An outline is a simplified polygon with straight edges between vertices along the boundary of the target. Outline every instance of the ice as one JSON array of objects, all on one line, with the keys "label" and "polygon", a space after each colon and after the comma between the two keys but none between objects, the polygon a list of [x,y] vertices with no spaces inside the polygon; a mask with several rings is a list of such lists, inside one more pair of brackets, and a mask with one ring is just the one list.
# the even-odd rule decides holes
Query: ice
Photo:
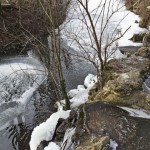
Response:
[{"label": "ice", "polygon": [[55,113],[54,113],[50,116],[51,117],[47,119],[46,122],[44,122],[35,128],[34,129],[31,136],[30,145],[30,149],[32,150],[36,150],[38,145],[40,144],[40,142],[44,140],[48,141],[52,139],[53,137],[53,135],[55,131],[56,126],[58,122],[59,118],[61,118],[65,119],[69,117],[70,111],[71,110],[66,111],[60,110],[62,111],[59,111]]},{"label": "ice", "polygon": [[129,115],[135,117],[143,118],[150,119],[150,112],[149,112],[145,110],[140,108],[138,109],[131,108],[127,107],[121,107],[123,106],[120,107],[119,105],[120,108],[127,111],[128,113],[129,111]]},{"label": "ice", "polygon": [[34,92],[35,92],[37,88],[35,87],[30,87],[29,90],[28,90],[25,92],[23,94],[20,99],[16,99],[15,101],[20,103],[21,105],[26,106],[27,103],[32,96]]},{"label": "ice", "polygon": [[145,82],[143,84],[143,90],[148,93],[150,94],[150,87],[147,86]]},{"label": "ice", "polygon": [[37,70],[34,66],[26,64],[20,63],[10,63],[12,64],[8,64],[0,65],[0,77],[9,76],[12,74],[23,73],[23,71],[27,73],[32,73],[36,74],[37,73],[36,70]]},{"label": "ice", "polygon": [[61,149],[66,150],[70,149],[70,148],[72,145],[72,136],[74,135],[75,131],[76,128],[70,128],[66,130],[63,141],[61,145]]},{"label": "ice", "polygon": [[[36,89],[37,88],[33,88],[33,87],[31,88],[24,93],[23,94],[20,99],[18,99],[12,100],[16,102],[16,104],[14,105],[11,106],[13,107],[10,106],[1,112],[0,113],[0,130],[2,130],[7,127],[11,124],[11,122],[17,123],[18,120],[15,120],[18,118],[15,118],[25,111],[25,108],[27,103],[30,99]],[[0,109],[1,111],[1,107]]]}]

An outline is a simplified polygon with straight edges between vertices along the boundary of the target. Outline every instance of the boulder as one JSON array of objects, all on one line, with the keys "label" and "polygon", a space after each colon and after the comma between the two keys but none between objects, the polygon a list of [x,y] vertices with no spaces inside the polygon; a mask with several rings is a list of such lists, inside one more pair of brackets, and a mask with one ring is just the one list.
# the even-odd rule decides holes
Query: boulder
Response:
[{"label": "boulder", "polygon": [[129,40],[132,40],[134,42],[142,42],[143,40],[144,35],[145,37],[145,33],[141,33],[143,34],[134,34],[132,38]]},{"label": "boulder", "polygon": [[108,150],[108,147],[109,143],[108,145],[109,141],[109,136],[105,136],[101,137],[98,141],[94,142],[93,141],[90,145],[89,143],[89,146],[80,146],[75,149],[78,150]]},{"label": "boulder", "polygon": [[111,103],[117,105],[123,105],[130,106],[135,105],[146,109],[150,109],[147,99],[148,94],[144,92],[143,93],[142,86],[143,82],[138,71],[136,70],[131,70],[131,71],[127,73],[123,73],[119,75],[119,77],[113,80],[108,81],[105,86],[104,86],[102,91],[101,91],[95,96],[94,100],[98,100]]},{"label": "boulder", "polygon": [[118,107],[98,101],[99,102],[88,103],[81,107],[80,108],[78,121],[75,134],[73,138],[73,140],[76,144],[75,145],[75,149],[78,150],[105,150],[112,149],[111,144],[111,140],[115,141],[118,145],[117,149],[126,150],[141,150],[139,149],[149,150],[150,148],[149,142],[148,142],[150,138],[150,134],[148,134],[150,131],[150,120],[149,120],[142,118],[136,118],[129,116],[128,112],[125,111]]},{"label": "boulder", "polygon": [[146,58],[150,58],[150,47],[142,47],[137,50],[139,51],[135,53],[135,55],[145,57]]},{"label": "boulder", "polygon": [[108,102],[112,104],[119,105],[125,105],[130,106],[134,105],[140,107],[150,110],[149,102],[147,99],[148,93],[146,93],[143,89],[143,85],[144,75],[150,72],[150,61],[149,59],[134,55],[128,58],[110,60],[106,68],[106,77],[108,73],[110,78],[111,77],[112,78],[107,79],[103,88],[104,89],[98,90],[100,91],[95,91],[96,87],[95,88],[96,85],[90,90],[89,95],[89,100],[94,101],[99,101]]},{"label": "boulder", "polygon": [[137,69],[142,76],[144,74],[142,73],[149,72],[150,66],[150,60],[146,58],[144,58],[140,56],[131,55],[130,57],[121,59],[113,59],[109,61],[106,67],[106,71],[112,72],[113,74],[117,74],[126,73],[134,69]]}]

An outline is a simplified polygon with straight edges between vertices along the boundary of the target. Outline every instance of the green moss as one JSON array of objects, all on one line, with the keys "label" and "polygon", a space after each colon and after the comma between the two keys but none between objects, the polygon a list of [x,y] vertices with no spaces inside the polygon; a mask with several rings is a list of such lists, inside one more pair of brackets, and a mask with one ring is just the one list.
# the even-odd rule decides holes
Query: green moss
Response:
[{"label": "green moss", "polygon": [[94,142],[90,142],[86,145],[80,146],[75,149],[78,150],[84,150],[82,149],[87,150],[108,150],[109,138],[108,136],[104,136],[102,137],[98,140],[96,142],[92,141]]}]

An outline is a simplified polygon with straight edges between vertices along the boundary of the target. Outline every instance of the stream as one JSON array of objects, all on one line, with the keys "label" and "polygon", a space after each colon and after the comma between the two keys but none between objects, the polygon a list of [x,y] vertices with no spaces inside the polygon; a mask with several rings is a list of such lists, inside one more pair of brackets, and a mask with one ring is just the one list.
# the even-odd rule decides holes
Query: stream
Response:
[{"label": "stream", "polygon": [[[49,96],[46,95],[44,89],[40,90],[38,87],[45,82],[46,78],[46,72],[44,67],[38,59],[33,57],[25,56],[11,56],[8,58],[4,58],[0,60],[0,77],[1,81],[0,88],[1,89],[0,94],[0,142],[0,150],[29,150],[29,144],[30,138],[33,128],[41,123],[47,119],[50,115],[56,111],[53,105],[53,101],[55,101],[55,96],[53,93]],[[93,66],[82,60],[78,61],[78,63],[75,63],[75,59],[73,59],[74,63],[65,71],[65,77],[67,80],[66,84],[67,86],[67,90],[78,87],[76,85],[83,84],[84,79],[89,72],[94,74],[95,70]]]}]

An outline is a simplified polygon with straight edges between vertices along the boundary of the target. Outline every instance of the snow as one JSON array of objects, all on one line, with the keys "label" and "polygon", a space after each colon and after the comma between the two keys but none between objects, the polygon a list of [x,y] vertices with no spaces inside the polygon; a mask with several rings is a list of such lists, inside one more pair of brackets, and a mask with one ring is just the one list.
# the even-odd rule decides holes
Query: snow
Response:
[{"label": "snow", "polygon": [[145,110],[140,108],[138,109],[131,108],[127,107],[121,107],[123,106],[120,107],[119,105],[120,108],[127,111],[128,113],[129,111],[129,115],[135,117],[143,118],[150,119],[150,112],[148,112]]},{"label": "snow", "polygon": [[92,87],[97,81],[96,75],[95,77],[93,74],[88,74],[84,81],[84,85],[88,88]]},{"label": "snow", "polygon": [[[92,74],[88,74],[85,79],[84,81],[84,85],[81,85],[77,87],[78,88],[70,91],[69,92],[69,96],[70,94],[72,98],[70,100],[71,104],[71,108],[77,107],[81,105],[82,104],[86,103],[88,100],[88,95],[89,91],[93,85],[97,82],[97,76],[95,76]],[[84,88],[85,87],[87,88]]]},{"label": "snow", "polygon": [[110,145],[109,145],[111,149],[112,150],[116,150],[118,146],[118,144],[116,143],[117,142],[111,139],[110,140]]},{"label": "snow", "polygon": [[[138,23],[134,22],[140,20],[139,16],[127,10],[126,9],[123,2],[119,0],[115,1],[116,0],[107,0],[95,1],[89,0],[88,3],[88,9],[90,13],[96,29],[97,36],[99,37],[100,34],[102,30],[101,27],[102,17],[99,17],[100,11],[101,11],[104,4],[106,2],[105,6],[106,4],[104,15],[105,17],[104,22],[106,22],[107,14],[109,10],[109,15],[113,12],[119,9],[111,18],[106,28],[104,36],[102,38],[103,40],[102,45],[102,49],[107,43],[108,39],[110,39],[110,37],[116,37],[122,34],[130,27],[130,28],[122,38],[113,44],[111,46],[111,51],[115,45],[117,45],[121,47],[122,46],[139,46],[143,44],[141,43],[135,43],[130,40],[129,40],[133,35],[134,34],[139,33],[143,33],[147,31],[146,29],[140,28]],[[83,22],[83,20],[87,22],[88,26],[88,27],[91,31],[91,26],[88,18],[83,8],[77,1],[73,0],[68,13],[66,20],[61,27],[61,36],[64,40],[68,42],[68,46],[77,51],[83,52],[84,55],[86,50],[87,54],[87,59],[91,58],[89,59],[95,60],[96,63],[99,63],[97,57],[97,53],[92,47],[96,48],[96,46],[94,43],[91,32],[89,36],[89,33],[87,27]],[[111,54],[110,52],[109,56],[113,58],[117,55],[122,58],[124,56],[119,52],[118,48],[115,53]],[[109,1],[111,1],[110,6],[111,9],[108,10],[109,7]],[[81,15],[84,14],[85,18]],[[85,4],[85,0],[81,0],[84,2]],[[97,7],[100,6],[99,8]]]},{"label": "snow", "polygon": [[[71,110],[66,111],[60,110],[62,111],[59,111],[55,113],[54,113],[50,116],[51,117],[47,119],[46,122],[44,122],[35,128],[34,129],[31,136],[30,145],[30,149],[32,150],[36,150],[38,145],[39,145],[41,141],[45,140],[48,141],[52,139],[53,137],[53,135],[55,131],[56,126],[58,122],[59,118],[67,119],[69,117],[70,111]],[[55,146],[56,148],[56,145]]]},{"label": "snow", "polygon": [[46,150],[60,150],[60,148],[57,144],[56,146],[56,143],[52,142],[50,142],[48,146],[43,149]]},{"label": "snow", "polygon": [[[59,111],[53,114],[44,122],[35,128],[34,129],[31,136],[30,145],[30,149],[32,150],[36,150],[37,146],[39,145],[41,141],[46,140],[48,141],[52,139],[57,123],[59,118],[63,118],[65,119],[69,117],[70,110],[66,111],[63,111],[63,106],[64,105],[59,102],[57,102],[58,110]],[[73,97],[70,99],[71,105],[72,108],[77,107],[82,104],[88,101],[88,93],[91,87],[93,86],[97,79],[97,77],[91,74],[88,74],[84,81],[84,84],[86,85],[80,85],[76,88],[78,89],[70,90],[67,94]],[[66,131],[64,138],[64,143],[67,139],[67,146],[68,148],[71,143],[71,136],[74,134],[75,128],[71,128]],[[59,146],[52,142],[50,142],[50,144],[43,150],[47,149],[46,150],[50,149],[50,148],[55,150],[59,149]],[[60,102],[64,103],[64,100]],[[86,86],[87,88],[84,87]],[[63,147],[63,142],[62,145]]]}]

